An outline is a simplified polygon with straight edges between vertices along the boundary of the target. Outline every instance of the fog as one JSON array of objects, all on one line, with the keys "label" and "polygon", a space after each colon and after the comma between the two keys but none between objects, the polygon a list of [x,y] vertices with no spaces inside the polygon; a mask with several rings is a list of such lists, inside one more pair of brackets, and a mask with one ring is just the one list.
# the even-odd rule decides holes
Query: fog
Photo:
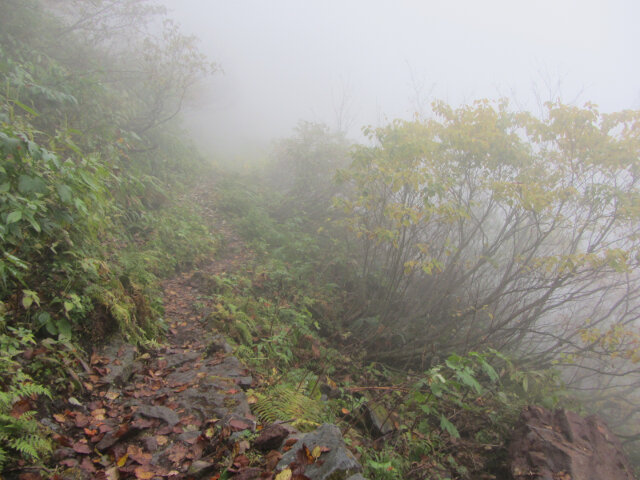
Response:
[{"label": "fog", "polygon": [[640,31],[635,27],[640,14],[640,3],[633,0],[491,1],[351,1],[247,0],[228,1],[194,0],[166,0],[169,13],[187,33],[200,37],[202,50],[224,70],[202,86],[197,103],[189,108],[189,127],[208,147],[230,151],[287,134],[300,119],[323,123],[346,130],[356,139],[363,125],[384,123],[390,119],[428,113],[428,105],[434,97],[455,104],[481,97],[510,97],[518,107],[534,109],[543,101],[559,97],[566,102],[595,102],[604,112],[640,107],[640,67],[635,60]]}]

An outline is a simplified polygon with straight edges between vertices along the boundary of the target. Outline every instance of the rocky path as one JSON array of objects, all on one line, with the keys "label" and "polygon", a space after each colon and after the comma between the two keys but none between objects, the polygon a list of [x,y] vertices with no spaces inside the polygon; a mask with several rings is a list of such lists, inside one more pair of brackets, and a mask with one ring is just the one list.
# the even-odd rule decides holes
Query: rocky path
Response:
[{"label": "rocky path", "polygon": [[[166,342],[162,348],[146,352],[127,344],[112,344],[101,353],[92,355],[83,384],[88,394],[80,401],[74,397],[50,422],[58,446],[53,459],[63,471],[55,476],[65,479],[102,478],[106,479],[127,478],[149,479],[156,478],[196,478],[208,475],[216,479],[221,469],[231,466],[230,460],[238,455],[238,432],[255,431],[256,424],[243,391],[252,384],[252,377],[232,353],[231,347],[207,325],[205,312],[212,310],[203,279],[236,270],[247,261],[250,253],[228,228],[216,218],[214,209],[210,208],[205,213],[222,231],[225,247],[221,256],[193,272],[183,273],[164,283],[165,317],[169,325]],[[191,195],[207,195],[202,188]]]}]

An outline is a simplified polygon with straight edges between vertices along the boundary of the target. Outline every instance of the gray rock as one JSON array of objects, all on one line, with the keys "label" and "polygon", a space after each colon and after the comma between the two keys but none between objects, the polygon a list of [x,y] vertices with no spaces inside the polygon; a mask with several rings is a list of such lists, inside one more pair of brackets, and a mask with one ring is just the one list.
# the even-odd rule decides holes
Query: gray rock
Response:
[{"label": "gray rock", "polygon": [[167,407],[161,406],[157,406],[141,405],[136,409],[135,415],[141,415],[152,418],[160,419],[166,422],[171,427],[175,426],[180,420],[176,412]]},{"label": "gray rock", "polygon": [[353,475],[347,478],[346,480],[368,480],[359,473],[354,475]]},{"label": "gray rock", "polygon": [[537,406],[526,406],[522,412],[518,426],[513,434],[509,447],[510,469],[514,480],[541,480],[561,478],[585,480],[615,479],[620,480],[632,480],[634,476],[631,466],[619,440],[598,416],[583,417],[573,412],[562,409],[553,411]]},{"label": "gray rock", "polygon": [[185,363],[198,359],[202,355],[197,351],[191,351],[193,352],[178,353],[174,353],[164,356],[167,362],[167,366],[170,368],[177,368],[181,366]]},{"label": "gray rock", "polygon": [[240,386],[244,389],[249,387],[253,381],[252,377],[247,374],[247,370],[235,356],[228,356],[220,364],[210,367],[208,371],[210,375],[231,378]]},{"label": "gray rock", "polygon": [[344,480],[362,471],[362,467],[345,445],[339,427],[329,424],[324,424],[313,432],[300,436],[298,442],[294,444],[290,450],[284,454],[277,467],[280,471],[286,468],[296,459],[296,454],[303,444],[311,450],[317,446],[330,448],[328,452],[322,454],[320,458],[321,462],[307,465],[304,474],[312,480]]},{"label": "gray rock", "polygon": [[375,439],[389,434],[394,431],[393,425],[388,412],[382,405],[371,405],[367,403],[361,406],[360,410],[364,425],[364,426]]},{"label": "gray rock", "polygon": [[106,384],[118,385],[121,386],[127,383],[134,371],[136,352],[136,347],[129,344],[121,344],[108,349],[107,355],[111,358],[117,359],[119,364],[111,363],[109,373],[103,377],[102,381]]},{"label": "gray rock", "polygon": [[232,352],[233,348],[225,341],[223,336],[218,334],[212,337],[208,345],[205,350],[206,356],[212,355],[216,353],[222,352],[227,354]]}]

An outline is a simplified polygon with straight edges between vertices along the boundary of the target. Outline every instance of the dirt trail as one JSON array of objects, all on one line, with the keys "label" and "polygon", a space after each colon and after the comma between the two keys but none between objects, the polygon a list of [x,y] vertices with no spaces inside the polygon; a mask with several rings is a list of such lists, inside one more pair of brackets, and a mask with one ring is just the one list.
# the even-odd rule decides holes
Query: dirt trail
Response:
[{"label": "dirt trail", "polygon": [[207,281],[211,276],[236,271],[246,264],[252,254],[216,214],[208,185],[204,185],[190,193],[205,210],[205,215],[215,231],[223,236],[223,249],[214,259],[194,270],[180,274],[163,283],[165,315],[169,328],[165,345],[157,350],[145,352],[126,344],[111,345],[100,353],[92,355],[85,384],[87,394],[80,403],[74,399],[49,422],[56,433],[55,439],[59,445],[54,455],[54,461],[63,471],[55,477],[63,479],[88,479],[217,478],[219,472],[231,464],[230,459],[238,456],[239,432],[255,429],[255,420],[250,411],[244,391],[253,381],[249,373],[231,353],[231,347],[207,324],[206,313],[214,310],[213,301],[207,291]]}]

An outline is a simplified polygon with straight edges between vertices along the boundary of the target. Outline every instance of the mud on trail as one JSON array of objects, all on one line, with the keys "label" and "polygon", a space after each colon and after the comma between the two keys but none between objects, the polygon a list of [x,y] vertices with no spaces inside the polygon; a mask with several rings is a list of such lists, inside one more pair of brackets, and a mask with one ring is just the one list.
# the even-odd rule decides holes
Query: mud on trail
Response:
[{"label": "mud on trail", "polygon": [[[214,258],[190,272],[182,273],[163,283],[165,316],[169,327],[164,345],[157,349],[145,352],[125,343],[113,344],[92,355],[83,382],[87,392],[82,401],[73,398],[46,423],[52,428],[57,446],[53,457],[56,467],[50,471],[52,479],[90,479],[217,478],[226,467],[237,468],[239,479],[247,462],[240,458],[248,446],[241,432],[255,430],[255,419],[252,415],[244,392],[253,382],[251,375],[232,354],[232,350],[221,335],[212,330],[206,314],[215,310],[208,288],[211,277],[241,270],[253,255],[216,213],[209,186],[203,186],[190,193],[203,208],[213,231],[223,236],[223,248]],[[25,480],[43,478],[40,474],[24,471],[14,477]]]}]

